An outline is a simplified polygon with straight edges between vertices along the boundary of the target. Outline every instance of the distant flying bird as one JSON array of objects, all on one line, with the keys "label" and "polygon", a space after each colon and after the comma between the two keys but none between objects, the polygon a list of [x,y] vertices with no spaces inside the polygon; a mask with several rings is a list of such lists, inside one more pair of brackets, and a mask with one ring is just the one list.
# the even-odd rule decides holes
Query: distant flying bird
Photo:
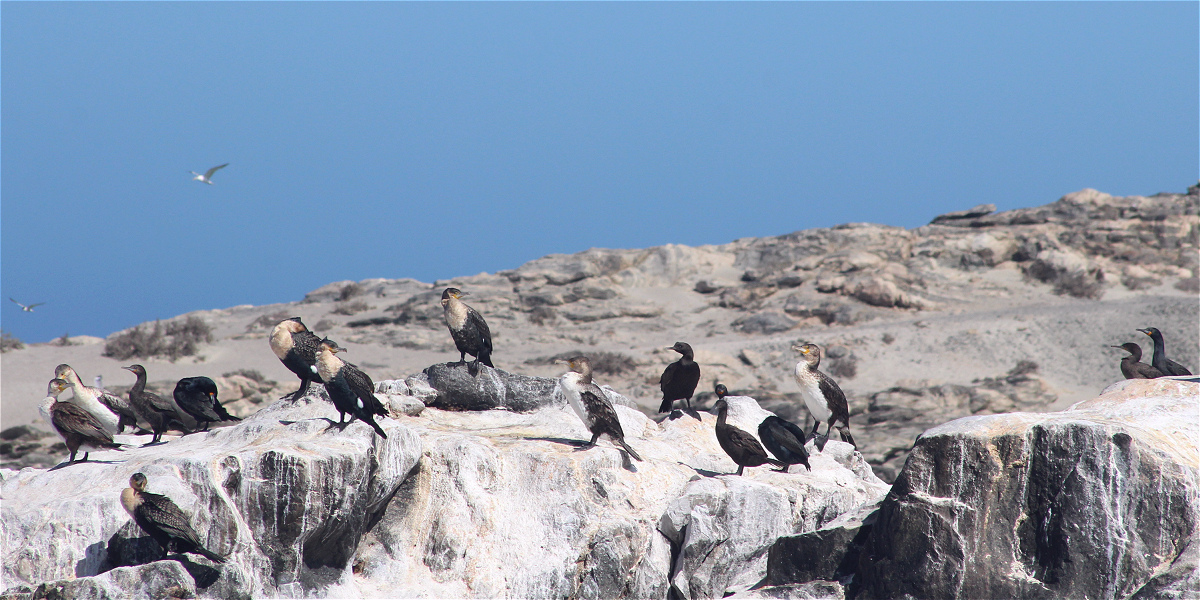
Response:
[{"label": "distant flying bird", "polygon": [[16,304],[21,307],[24,312],[34,312],[34,308],[41,305],[46,304],[43,302],[36,303],[29,305],[25,305],[15,300],[10,297],[10,300]]},{"label": "distant flying bird", "polygon": [[226,163],[221,165],[210,168],[203,174],[196,173],[195,171],[189,171],[194,175],[193,179],[210,185],[214,184],[211,179],[215,172],[225,167],[230,163]]}]

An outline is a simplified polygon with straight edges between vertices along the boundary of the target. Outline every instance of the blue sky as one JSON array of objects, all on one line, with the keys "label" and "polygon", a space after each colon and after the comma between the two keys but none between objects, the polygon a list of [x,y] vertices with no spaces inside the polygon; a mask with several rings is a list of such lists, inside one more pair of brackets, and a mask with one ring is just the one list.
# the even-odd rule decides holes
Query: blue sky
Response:
[{"label": "blue sky", "polygon": [[[1003,209],[1039,205],[1086,186],[1121,195],[1183,190],[1197,180],[1200,159],[1198,3],[33,3],[3,2],[0,11],[0,311],[3,327],[26,341],[45,341],[66,333],[104,335],[135,324],[199,309],[291,301],[330,281],[373,277],[435,279],[506,269],[543,255],[601,247],[645,247],[667,243],[711,244],[860,220],[915,227],[940,213],[991,202]],[[188,172],[227,162],[211,187],[191,180]],[[47,303],[30,315],[6,300]]]}]

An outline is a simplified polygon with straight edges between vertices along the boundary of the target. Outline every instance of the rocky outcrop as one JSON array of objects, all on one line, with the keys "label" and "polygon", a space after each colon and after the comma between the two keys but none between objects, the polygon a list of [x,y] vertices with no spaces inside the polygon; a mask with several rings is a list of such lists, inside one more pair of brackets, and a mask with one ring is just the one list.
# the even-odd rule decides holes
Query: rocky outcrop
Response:
[{"label": "rocky outcrop", "polygon": [[[752,468],[741,478],[713,435],[715,417],[703,412],[657,423],[619,402],[616,407],[629,443],[647,460],[633,463],[607,441],[583,452],[578,448],[590,436],[575,414],[551,393],[527,410],[442,410],[423,406],[445,393],[424,373],[401,380],[382,380],[376,387],[394,417],[381,419],[387,440],[359,422],[340,431],[331,425],[337,414],[319,385],[298,402],[277,401],[239,423],[149,447],[94,453],[90,462],[53,469],[1,470],[5,596],[101,598],[148,597],[470,597],[715,597],[748,589],[766,574],[767,549],[779,537],[814,529],[865,502],[878,501],[888,489],[848,445],[832,442],[811,460],[813,470],[782,473]],[[168,557],[130,521],[117,500],[131,473],[141,471],[150,479],[150,491],[167,494],[190,515],[206,546],[230,558],[221,566],[196,556]],[[747,398],[738,401],[737,419],[752,421],[768,414]],[[490,369],[479,378],[512,379],[512,374]],[[553,380],[535,379],[528,391]]]},{"label": "rocky outcrop", "polygon": [[1179,598],[1200,595],[1196,544],[1200,496],[1200,384],[1161,379],[1121,381],[1097,398],[1058,413],[1018,413],[963,418],[925,431],[892,489],[875,512],[863,517],[853,515],[825,530],[782,539],[771,548],[767,584],[782,585],[813,577],[849,582],[848,596],[859,598],[972,598],[995,597],[1052,598]]}]

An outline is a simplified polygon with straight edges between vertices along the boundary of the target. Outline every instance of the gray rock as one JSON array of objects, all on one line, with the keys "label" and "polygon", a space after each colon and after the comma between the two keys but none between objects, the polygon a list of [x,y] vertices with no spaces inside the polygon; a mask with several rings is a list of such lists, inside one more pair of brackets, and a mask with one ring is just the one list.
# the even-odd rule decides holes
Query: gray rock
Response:
[{"label": "gray rock", "polygon": [[423,402],[427,406],[450,410],[466,410],[477,411],[501,408],[521,412],[535,410],[544,406],[559,404],[554,398],[555,379],[520,375],[479,364],[477,373],[472,373],[469,360],[466,364],[454,363],[444,363],[432,365],[424,370],[428,385],[436,391],[436,396]]},{"label": "gray rock", "polygon": [[735,320],[731,325],[735,330],[750,334],[770,334],[788,331],[796,325],[795,321],[778,312],[764,312]]},{"label": "gray rock", "polygon": [[846,597],[844,587],[836,581],[812,581],[804,583],[764,587],[734,594],[729,598],[740,599],[809,600],[842,600]]},{"label": "gray rock", "polygon": [[996,208],[995,204],[982,204],[966,210],[947,213],[935,217],[930,224],[939,224],[951,221],[981,217],[995,212]]}]

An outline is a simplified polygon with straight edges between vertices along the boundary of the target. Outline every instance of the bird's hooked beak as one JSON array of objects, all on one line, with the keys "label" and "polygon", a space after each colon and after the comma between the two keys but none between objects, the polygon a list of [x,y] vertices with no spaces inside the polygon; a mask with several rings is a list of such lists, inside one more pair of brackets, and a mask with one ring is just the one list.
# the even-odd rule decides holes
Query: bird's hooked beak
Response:
[{"label": "bird's hooked beak", "polygon": [[1151,332],[1147,329],[1138,329],[1136,330],[1148,336],[1152,336]]}]

